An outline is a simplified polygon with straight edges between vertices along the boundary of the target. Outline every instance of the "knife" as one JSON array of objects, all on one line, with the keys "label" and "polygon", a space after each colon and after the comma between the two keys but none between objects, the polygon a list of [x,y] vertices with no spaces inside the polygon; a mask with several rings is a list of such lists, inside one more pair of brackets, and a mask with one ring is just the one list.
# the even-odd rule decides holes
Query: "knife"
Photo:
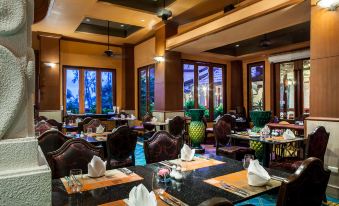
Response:
[{"label": "knife", "polygon": [[173,206],[178,206],[176,204],[168,199],[161,195],[159,195],[159,198],[168,205]]},{"label": "knife", "polygon": [[275,180],[283,182],[283,181],[287,179],[285,178],[273,175],[270,177],[274,180]]},{"label": "knife", "polygon": [[245,196],[249,196],[250,194],[244,190],[238,188],[234,186],[227,184],[223,182],[220,183],[223,188],[231,190],[236,192],[240,194]]}]

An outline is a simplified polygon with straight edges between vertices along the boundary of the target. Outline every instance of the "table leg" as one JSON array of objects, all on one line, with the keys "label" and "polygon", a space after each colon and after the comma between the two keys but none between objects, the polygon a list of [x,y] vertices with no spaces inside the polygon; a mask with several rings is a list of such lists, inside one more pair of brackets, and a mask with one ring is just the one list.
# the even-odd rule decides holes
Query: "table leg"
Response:
[{"label": "table leg", "polygon": [[263,147],[264,145],[263,151],[264,149],[263,153],[264,151],[263,162],[263,166],[265,167],[269,167],[270,157],[271,153],[271,149],[270,144],[264,143]]}]

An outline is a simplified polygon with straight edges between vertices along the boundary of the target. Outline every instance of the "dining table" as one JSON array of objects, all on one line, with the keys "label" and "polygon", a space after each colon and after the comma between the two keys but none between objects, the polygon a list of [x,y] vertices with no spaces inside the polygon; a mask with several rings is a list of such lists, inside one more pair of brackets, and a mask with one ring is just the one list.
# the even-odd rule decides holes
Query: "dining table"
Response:
[{"label": "dining table", "polygon": [[[125,200],[129,198],[129,194],[133,187],[143,184],[151,192],[154,184],[153,174],[161,168],[169,167],[173,164],[181,164],[183,177],[179,182],[173,179],[166,184],[164,196],[174,204],[168,204],[160,200],[158,205],[170,205],[174,206],[185,205],[197,205],[204,201],[214,197],[223,197],[235,204],[255,197],[270,192],[278,191],[282,181],[291,174],[285,172],[266,168],[267,172],[272,175],[272,179],[264,186],[256,187],[247,185],[247,171],[243,169],[243,163],[226,157],[209,154],[211,155],[197,156],[190,162],[184,162],[180,160],[176,160],[164,161],[143,166],[133,166],[121,169],[110,170],[106,171],[105,176],[97,178],[90,178],[83,174],[83,189],[79,192],[71,193],[67,183],[66,178],[52,179],[52,204],[56,206],[73,205],[101,205],[105,206],[114,205],[126,205]],[[125,174],[126,169],[131,172]]]},{"label": "dining table", "polygon": [[263,144],[263,158],[262,162],[264,167],[269,167],[269,166],[271,159],[271,155],[273,151],[273,146],[277,146],[286,145],[292,146],[292,144],[296,144],[297,147],[303,147],[306,140],[304,137],[298,137],[291,139],[285,139],[281,136],[275,136],[263,137],[259,135],[254,137],[249,136],[248,134],[236,133],[228,135],[229,138],[237,140],[245,140],[259,142]]},{"label": "dining table", "polygon": [[166,126],[168,125],[168,122],[155,122],[149,121],[151,122],[143,122],[143,124],[146,124],[155,126],[155,131],[157,126],[158,126],[160,130],[166,130]]}]

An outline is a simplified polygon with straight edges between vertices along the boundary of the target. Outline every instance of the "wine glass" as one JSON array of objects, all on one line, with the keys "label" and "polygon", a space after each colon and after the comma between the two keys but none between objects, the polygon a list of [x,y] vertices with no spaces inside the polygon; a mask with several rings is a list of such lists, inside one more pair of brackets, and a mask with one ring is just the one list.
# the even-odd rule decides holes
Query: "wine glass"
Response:
[{"label": "wine glass", "polygon": [[245,154],[244,157],[243,161],[243,165],[244,169],[246,169],[247,170],[249,166],[251,160],[254,160],[254,155],[250,154]]},{"label": "wine glass", "polygon": [[157,172],[153,172],[152,179],[152,191],[156,194],[160,196],[163,195],[167,188],[167,184],[166,180],[165,182],[160,181],[160,179]]},{"label": "wine glass", "polygon": [[72,185],[72,189],[71,187],[72,192],[81,192],[81,190],[83,186],[83,179],[82,170],[80,169],[71,169],[69,174],[70,180],[71,180],[73,184]]}]

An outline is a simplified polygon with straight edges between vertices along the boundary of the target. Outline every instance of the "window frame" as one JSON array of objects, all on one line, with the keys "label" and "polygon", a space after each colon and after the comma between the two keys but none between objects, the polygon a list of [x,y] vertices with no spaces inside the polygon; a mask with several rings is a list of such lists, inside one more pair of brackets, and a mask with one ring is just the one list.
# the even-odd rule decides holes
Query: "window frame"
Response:
[{"label": "window frame", "polygon": [[144,66],[137,69],[138,94],[138,119],[140,120],[142,119],[140,105],[141,90],[140,87],[140,74],[142,70],[146,70],[146,112],[150,112],[150,85],[149,81],[150,75],[150,71],[153,67],[155,73],[155,64],[151,64]]},{"label": "window frame", "polygon": [[[209,108],[209,117],[207,120],[211,122],[215,120],[214,113],[214,93],[213,95],[214,88],[213,67],[217,67],[222,69],[222,82],[223,92],[222,90],[223,98],[223,114],[225,114],[227,109],[227,87],[226,83],[227,77],[227,66],[226,64],[222,64],[210,62],[198,61],[184,59],[183,58],[181,62],[182,75],[183,83],[184,82],[184,78],[184,64],[189,64],[194,65],[194,107],[195,109],[199,108],[198,99],[198,86],[199,82],[198,77],[199,79],[198,72],[198,66],[206,66],[208,67],[209,81],[209,104],[208,102]],[[181,86],[184,88],[184,83]]]},{"label": "window frame", "polygon": [[[304,69],[303,66],[303,62],[306,60],[310,60],[310,58],[301,58],[303,59],[299,59],[288,61],[276,62],[272,64],[273,70],[273,86],[274,84],[273,93],[273,106],[274,116],[277,116],[279,120],[286,121],[291,123],[293,122],[303,115],[304,105],[304,87],[303,83],[304,83],[303,73]],[[280,118],[280,64],[287,63],[291,63],[293,62],[294,64],[294,78],[296,82],[294,86],[294,113],[295,115],[294,119],[286,119]]]},{"label": "window frame", "polygon": [[79,114],[85,114],[85,97],[84,86],[85,88],[84,74],[85,70],[92,71],[96,71],[96,113],[94,114],[102,114],[102,96],[101,91],[102,87],[101,82],[101,72],[111,72],[112,74],[112,91],[113,103],[112,101],[113,106],[116,106],[116,69],[112,68],[107,68],[89,67],[81,66],[63,65],[62,72],[63,81],[62,85],[63,89],[63,109],[65,114],[67,113],[66,96],[66,70],[70,70],[74,69],[79,70]]},{"label": "window frame", "polygon": [[248,116],[252,108],[252,102],[251,100],[252,96],[250,95],[252,90],[252,83],[250,75],[251,75],[251,70],[250,72],[251,67],[256,66],[263,66],[263,111],[265,111],[265,97],[266,93],[265,84],[266,83],[265,78],[266,78],[265,74],[266,72],[265,61],[258,61],[260,62],[255,62],[247,64],[247,100],[247,106]]}]

